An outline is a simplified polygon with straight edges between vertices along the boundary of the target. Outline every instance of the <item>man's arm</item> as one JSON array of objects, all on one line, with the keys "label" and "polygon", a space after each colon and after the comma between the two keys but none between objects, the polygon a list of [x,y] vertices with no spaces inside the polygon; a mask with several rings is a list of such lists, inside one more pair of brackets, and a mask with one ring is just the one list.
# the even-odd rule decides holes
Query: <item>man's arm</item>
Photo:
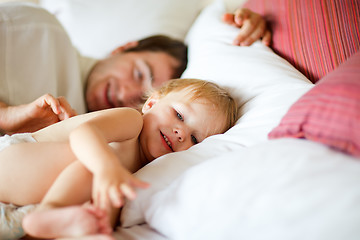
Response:
[{"label": "man's arm", "polygon": [[71,107],[65,98],[62,97],[56,98],[48,94],[45,94],[29,104],[25,104],[16,106],[10,106],[3,102],[0,102],[0,134],[11,134],[25,132],[33,132],[57,122],[71,117],[77,114]]}]

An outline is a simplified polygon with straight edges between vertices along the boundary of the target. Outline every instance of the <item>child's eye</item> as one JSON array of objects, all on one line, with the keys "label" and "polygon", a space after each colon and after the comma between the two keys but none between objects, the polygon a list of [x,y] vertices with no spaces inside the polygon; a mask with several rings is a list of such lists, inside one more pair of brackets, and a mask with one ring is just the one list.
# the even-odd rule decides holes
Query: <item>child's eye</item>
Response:
[{"label": "child's eye", "polygon": [[183,117],[182,116],[179,112],[176,111],[176,114],[178,118],[182,121],[184,121]]},{"label": "child's eye", "polygon": [[198,141],[195,136],[191,135],[191,139],[194,145],[198,143]]}]

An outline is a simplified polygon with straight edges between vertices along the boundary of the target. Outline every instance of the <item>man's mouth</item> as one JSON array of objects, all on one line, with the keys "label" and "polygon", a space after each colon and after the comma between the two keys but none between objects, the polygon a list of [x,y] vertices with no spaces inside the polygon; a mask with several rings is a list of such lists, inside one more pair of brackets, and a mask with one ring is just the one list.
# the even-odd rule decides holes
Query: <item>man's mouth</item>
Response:
[{"label": "man's mouth", "polygon": [[108,83],[106,87],[105,98],[106,102],[111,108],[115,107],[115,105],[112,100],[111,95],[110,87],[110,83]]},{"label": "man's mouth", "polygon": [[165,141],[166,144],[168,145],[172,152],[174,152],[174,150],[173,150],[170,140],[166,137],[168,136],[165,136],[160,130],[160,132],[162,136]]}]

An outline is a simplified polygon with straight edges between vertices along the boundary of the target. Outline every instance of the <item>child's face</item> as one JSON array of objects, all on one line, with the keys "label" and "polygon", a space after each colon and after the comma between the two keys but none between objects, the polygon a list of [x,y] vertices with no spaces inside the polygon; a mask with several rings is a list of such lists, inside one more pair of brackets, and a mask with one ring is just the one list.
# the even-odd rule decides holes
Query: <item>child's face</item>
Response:
[{"label": "child's face", "polygon": [[158,157],[168,153],[186,150],[197,143],[202,141],[207,137],[215,134],[222,133],[225,125],[225,117],[218,113],[208,101],[201,99],[194,101],[190,101],[187,89],[182,91],[170,93],[160,99],[156,96],[150,97],[143,107],[144,119],[143,129],[140,135],[140,144],[143,152],[147,160],[151,161]]}]

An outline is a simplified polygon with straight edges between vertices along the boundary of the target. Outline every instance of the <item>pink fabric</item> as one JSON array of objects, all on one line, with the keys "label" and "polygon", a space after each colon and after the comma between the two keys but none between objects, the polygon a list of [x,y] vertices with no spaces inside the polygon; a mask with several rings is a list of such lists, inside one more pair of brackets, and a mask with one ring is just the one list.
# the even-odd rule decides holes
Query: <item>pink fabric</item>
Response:
[{"label": "pink fabric", "polygon": [[312,89],[298,100],[289,110],[281,121],[280,125],[270,132],[269,137],[271,139],[284,137],[303,138],[323,143],[335,148],[356,156],[360,156],[360,51],[359,51],[334,71],[330,73],[316,84]]},{"label": "pink fabric", "polygon": [[268,21],[273,33],[273,39],[272,47],[275,52],[286,59],[314,83],[331,71],[360,49],[360,0],[249,0],[244,6],[264,15]]}]

